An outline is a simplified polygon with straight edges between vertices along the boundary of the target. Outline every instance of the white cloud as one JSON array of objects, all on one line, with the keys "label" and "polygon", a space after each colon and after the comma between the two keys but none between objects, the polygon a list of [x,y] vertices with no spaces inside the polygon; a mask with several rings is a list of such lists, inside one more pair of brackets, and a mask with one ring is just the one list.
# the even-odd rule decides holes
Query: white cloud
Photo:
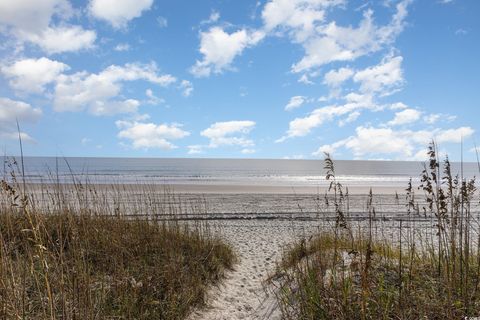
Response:
[{"label": "white cloud", "polygon": [[26,122],[35,122],[41,117],[42,113],[41,109],[37,108],[33,108],[30,104],[19,101],[12,100],[8,98],[0,98],[0,123],[4,126],[11,124],[16,126],[16,119],[21,123]]},{"label": "white cloud", "polygon": [[[256,30],[241,29],[230,34],[225,32],[223,28],[216,26],[205,32],[200,32],[200,52],[203,56],[203,60],[197,60],[195,65],[191,68],[191,72],[198,77],[208,76],[212,73],[218,73],[231,68],[232,61],[243,52],[245,48],[255,46],[266,36],[287,34],[293,42],[303,45],[305,56],[291,67],[292,72],[303,73],[334,61],[352,61],[361,56],[375,52],[391,44],[398,34],[403,31],[408,5],[413,0],[403,0],[396,5],[396,10],[389,23],[380,27],[373,22],[373,10],[365,10],[362,20],[357,28],[338,26],[335,21],[326,22],[326,10],[332,7],[344,7],[346,0],[271,0],[266,3],[262,12],[263,26]],[[304,73],[298,81],[307,84],[313,83]]]},{"label": "white cloud", "polygon": [[56,15],[65,18],[71,14],[71,7],[68,1],[64,0],[45,0],[39,1],[33,0],[19,0],[11,1],[5,0],[0,2],[0,23],[9,26],[17,31],[21,31],[27,33],[36,33],[40,30],[46,29],[50,24],[52,17]]},{"label": "white cloud", "polygon": [[[32,107],[30,104],[23,102],[0,97],[0,137],[3,139],[18,139],[18,134],[16,126],[17,120],[21,126],[26,123],[35,123],[41,117],[42,113],[41,109]],[[22,141],[34,141],[28,134],[21,132]]]},{"label": "white cloud", "polygon": [[301,42],[310,36],[315,32],[315,27],[325,19],[325,10],[329,7],[345,4],[345,0],[272,0],[266,4],[262,12],[262,16],[265,28],[269,33],[277,29],[289,32],[296,42]]},{"label": "white cloud", "polygon": [[355,122],[361,114],[359,111],[356,111],[352,112],[347,116],[348,117],[339,121],[339,127],[342,127],[349,123]]},{"label": "white cloud", "polygon": [[214,10],[215,11],[212,11],[208,19],[206,20],[201,21],[200,25],[201,24],[211,24],[217,22],[220,18],[220,14],[219,12]]},{"label": "white cloud", "polygon": [[151,89],[147,89],[145,93],[148,98],[149,98],[147,102],[148,104],[157,105],[165,102],[165,100],[156,96]]},{"label": "white cloud", "polygon": [[380,154],[389,153],[405,154],[410,157],[414,148],[406,136],[402,137],[402,135],[397,135],[396,132],[389,128],[358,127],[356,130],[356,136],[345,141],[345,146],[349,149],[351,149],[356,156],[361,156],[367,154]]},{"label": "white cloud", "polygon": [[292,66],[292,72],[302,72],[335,61],[352,61],[359,57],[379,50],[392,42],[395,38],[404,28],[404,21],[407,15],[407,6],[412,1],[406,0],[397,4],[396,11],[389,24],[382,26],[375,25],[373,18],[373,11],[369,10],[365,11],[362,20],[357,28],[338,26],[335,21],[329,23],[315,28],[315,35],[309,37],[301,42],[305,50],[305,56],[298,62]]},{"label": "white cloud", "polygon": [[195,64],[191,69],[191,73],[198,77],[207,77],[212,73],[221,73],[223,70],[231,68],[231,65],[236,56],[240,55],[245,48],[255,45],[262,40],[265,34],[260,31],[251,31],[244,29],[239,30],[229,34],[219,27],[211,27],[208,31],[200,33],[200,46],[199,50],[203,57],[201,61],[197,60]]},{"label": "white cloud", "polygon": [[353,77],[353,80],[360,83],[360,90],[363,92],[376,92],[382,95],[387,95],[400,86],[404,82],[401,65],[403,59],[401,56],[393,57],[387,56],[380,64],[357,72]]},{"label": "white cloud", "polygon": [[243,149],[241,151],[242,154],[253,154],[257,151],[255,149],[247,148]]},{"label": "white cloud", "polygon": [[447,122],[454,121],[456,118],[456,116],[445,114],[437,113],[439,114],[429,114],[427,115],[423,118],[426,123],[429,124],[434,124],[439,121],[443,121]]},{"label": "white cloud", "polygon": [[344,141],[343,140],[332,144],[326,144],[319,147],[316,151],[312,153],[313,156],[322,157],[323,157],[325,153],[333,154],[336,153],[336,150],[344,145]]},{"label": "white cloud", "polygon": [[[289,123],[289,128],[287,131],[286,135],[275,141],[278,142],[282,142],[289,138],[305,136],[311,132],[311,130],[324,124],[325,122],[334,120],[337,117],[352,113],[358,110],[363,109],[378,110],[380,107],[374,104],[370,96],[366,95],[360,95],[352,93],[346,96],[347,103],[343,105],[332,105],[314,109],[308,116],[301,118],[296,118]],[[351,117],[355,117],[355,115]]]},{"label": "white cloud", "polygon": [[410,108],[408,106],[401,102],[396,102],[398,103],[394,103],[390,105],[389,109],[392,110],[401,110]]},{"label": "white cloud", "polygon": [[128,51],[131,49],[129,44],[127,43],[120,43],[115,46],[114,50],[117,51],[121,52]]},{"label": "white cloud", "polygon": [[182,129],[180,124],[163,124],[147,123],[124,121],[117,121],[116,124],[120,131],[117,136],[122,139],[130,140],[133,148],[136,149],[147,149],[156,148],[166,150],[177,148],[170,140],[177,140],[190,135],[190,133]]},{"label": "white cloud", "polygon": [[182,93],[185,97],[189,97],[192,93],[194,89],[193,86],[193,85],[190,81],[186,80],[182,80],[180,84],[180,89],[184,90],[182,92]]},{"label": "white cloud", "polygon": [[121,28],[126,26],[130,20],[140,17],[144,11],[150,10],[154,0],[91,0],[89,6],[90,13],[97,18],[107,21],[115,28]]},{"label": "white cloud", "polygon": [[[69,2],[65,0],[47,0],[41,1],[20,0],[16,1],[0,1],[0,31],[3,24],[5,33],[12,36],[19,42],[29,42],[38,45],[41,49],[50,54],[75,51],[92,48],[96,38],[96,32],[92,30],[86,30],[79,26],[70,26],[65,23],[72,16],[73,10]],[[51,24],[53,17],[57,17],[60,21],[59,27]]]},{"label": "white cloud", "polygon": [[332,87],[336,87],[338,86],[353,76],[354,72],[352,69],[343,67],[337,70],[331,70],[325,74],[323,83],[327,85]]},{"label": "white cloud", "polygon": [[211,148],[216,148],[222,146],[240,146],[245,148],[254,146],[254,142],[246,136],[255,126],[255,122],[251,121],[227,121],[225,122],[217,122],[213,124],[208,128],[202,131],[201,135],[210,139],[208,147]]},{"label": "white cloud", "polygon": [[303,96],[292,96],[285,108],[286,111],[290,111],[294,109],[298,108],[304,104],[307,100],[307,98]]},{"label": "white cloud", "polygon": [[311,85],[315,83],[314,82],[310,80],[307,74],[302,74],[302,75],[298,80],[299,83],[303,83],[307,85]]},{"label": "white cloud", "polygon": [[360,126],[356,128],[355,135],[342,140],[338,141],[331,145],[323,145],[313,154],[318,156],[325,151],[333,153],[340,148],[345,148],[351,151],[356,158],[373,158],[382,155],[392,156],[396,159],[403,160],[424,160],[426,157],[425,147],[433,138],[438,143],[457,143],[461,142],[461,137],[468,138],[472,136],[475,131],[469,127],[462,127],[454,129],[436,129],[428,131],[426,130],[395,130],[391,128],[381,128]]},{"label": "white cloud", "polygon": [[462,139],[464,139],[468,138],[473,135],[474,131],[475,130],[469,127],[461,127],[454,129],[450,129],[443,131],[437,133],[436,138],[437,143],[458,143],[462,142]]},{"label": "white cloud", "polygon": [[70,68],[66,64],[43,57],[39,59],[27,59],[19,60],[10,65],[4,66],[0,68],[1,72],[9,79],[9,85],[16,90],[31,93],[41,93],[45,90],[45,85],[54,82],[61,73]]},{"label": "white cloud", "polygon": [[93,114],[98,115],[107,115],[121,113],[133,113],[137,111],[139,104],[137,100],[132,99],[118,100],[122,90],[122,82],[131,81],[144,80],[162,86],[167,86],[177,80],[169,74],[159,75],[154,64],[147,65],[135,64],[127,64],[124,66],[111,65],[98,74],[90,74],[86,72],[79,72],[72,75],[62,75],[58,77],[54,95],[54,111],[81,111],[86,109]]},{"label": "white cloud", "polygon": [[421,118],[422,113],[420,111],[413,109],[403,109],[405,110],[395,113],[394,119],[388,122],[388,125],[393,126],[395,126],[409,124],[413,123],[417,121]]},{"label": "white cloud", "polygon": [[79,50],[92,48],[96,38],[96,33],[91,30],[85,30],[79,26],[72,26],[66,27],[62,26],[53,28],[49,27],[38,33],[32,33],[24,34],[20,37],[37,45],[49,54],[78,51]]}]

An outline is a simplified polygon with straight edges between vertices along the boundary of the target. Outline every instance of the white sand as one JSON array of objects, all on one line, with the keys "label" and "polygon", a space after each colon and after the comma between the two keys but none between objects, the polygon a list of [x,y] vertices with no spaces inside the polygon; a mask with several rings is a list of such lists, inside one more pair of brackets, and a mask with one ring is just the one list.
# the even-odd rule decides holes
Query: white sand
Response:
[{"label": "white sand", "polygon": [[201,320],[206,319],[211,320],[260,319],[280,319],[280,311],[277,306],[275,297],[264,290],[264,280],[275,271],[275,262],[281,257],[282,251],[286,244],[290,244],[304,235],[310,235],[315,231],[317,222],[297,222],[277,220],[246,220],[240,221],[224,221],[219,225],[221,232],[227,241],[232,244],[240,260],[233,271],[229,272],[226,278],[219,287],[212,289],[210,295],[211,299],[209,303],[210,307],[191,316],[191,320]]}]

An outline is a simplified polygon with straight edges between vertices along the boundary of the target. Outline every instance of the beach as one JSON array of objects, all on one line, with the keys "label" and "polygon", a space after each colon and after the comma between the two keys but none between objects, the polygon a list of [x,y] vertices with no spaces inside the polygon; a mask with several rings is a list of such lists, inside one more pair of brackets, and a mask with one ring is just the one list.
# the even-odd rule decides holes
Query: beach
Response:
[{"label": "beach", "polygon": [[[168,179],[143,179],[149,175],[141,171],[123,171],[116,179],[106,178],[104,168],[100,173],[68,177],[68,173],[63,173],[57,181],[40,182],[30,178],[26,184],[27,193],[31,194],[36,206],[53,205],[46,190],[60,190],[65,203],[82,210],[99,210],[104,214],[114,214],[118,211],[127,216],[161,220],[177,220],[187,224],[202,221],[208,225],[210,231],[233,248],[238,260],[232,271],[226,271],[224,280],[209,289],[206,307],[196,311],[190,316],[190,320],[255,319],[280,319],[281,312],[274,294],[275,287],[265,281],[275,275],[276,267],[284,252],[292,245],[302,239],[308,239],[322,229],[334,228],[337,215],[333,206],[334,194],[329,188],[329,182],[315,172],[314,178],[306,173],[287,175],[281,173],[267,177],[258,177],[258,169],[236,169],[243,173],[230,176],[228,171],[216,171],[210,168],[206,172],[183,173],[179,170],[170,168]],[[419,179],[414,177],[412,189],[417,203],[417,211],[408,212],[406,195],[410,170],[393,176],[389,174],[369,175],[364,174],[341,176],[338,182],[342,183],[343,205],[345,216],[352,229],[357,230],[368,227],[366,223],[369,217],[368,201],[374,209],[375,237],[397,243],[399,224],[403,222],[403,228],[433,226],[432,217],[424,215],[421,209],[426,206],[423,192],[418,190]],[[478,204],[472,206],[473,212],[478,212]],[[104,178],[103,183],[98,183],[100,174]],[[410,169],[418,165],[403,165]],[[227,168],[232,163],[225,162]]]}]

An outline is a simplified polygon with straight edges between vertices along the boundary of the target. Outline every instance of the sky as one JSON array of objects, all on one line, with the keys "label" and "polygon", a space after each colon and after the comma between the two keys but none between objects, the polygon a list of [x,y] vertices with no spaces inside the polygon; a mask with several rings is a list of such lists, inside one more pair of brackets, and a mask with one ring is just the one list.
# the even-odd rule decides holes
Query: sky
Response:
[{"label": "sky", "polygon": [[476,160],[475,142],[479,132],[480,46],[480,0],[263,0],[222,1],[98,0],[80,1],[58,0],[0,0],[0,146],[6,154],[18,154],[18,121],[26,155],[40,156],[171,157],[316,159],[328,152],[336,159],[424,160],[428,143],[435,138],[440,152],[455,160],[461,159],[462,140],[465,160]]}]

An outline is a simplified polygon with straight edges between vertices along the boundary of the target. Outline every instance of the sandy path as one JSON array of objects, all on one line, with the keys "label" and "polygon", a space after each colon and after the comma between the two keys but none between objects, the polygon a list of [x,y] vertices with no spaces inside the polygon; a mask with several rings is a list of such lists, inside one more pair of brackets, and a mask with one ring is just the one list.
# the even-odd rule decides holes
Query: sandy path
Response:
[{"label": "sandy path", "polygon": [[230,221],[222,222],[219,226],[222,234],[225,238],[235,249],[240,260],[233,271],[229,273],[221,285],[211,291],[210,307],[193,315],[191,320],[201,320],[205,319],[212,320],[258,319],[280,319],[280,314],[273,296],[266,293],[263,286],[263,281],[275,270],[275,261],[280,258],[285,245],[291,243],[296,239],[309,234],[315,230],[315,222],[299,222],[283,221],[245,220],[243,221]]}]

